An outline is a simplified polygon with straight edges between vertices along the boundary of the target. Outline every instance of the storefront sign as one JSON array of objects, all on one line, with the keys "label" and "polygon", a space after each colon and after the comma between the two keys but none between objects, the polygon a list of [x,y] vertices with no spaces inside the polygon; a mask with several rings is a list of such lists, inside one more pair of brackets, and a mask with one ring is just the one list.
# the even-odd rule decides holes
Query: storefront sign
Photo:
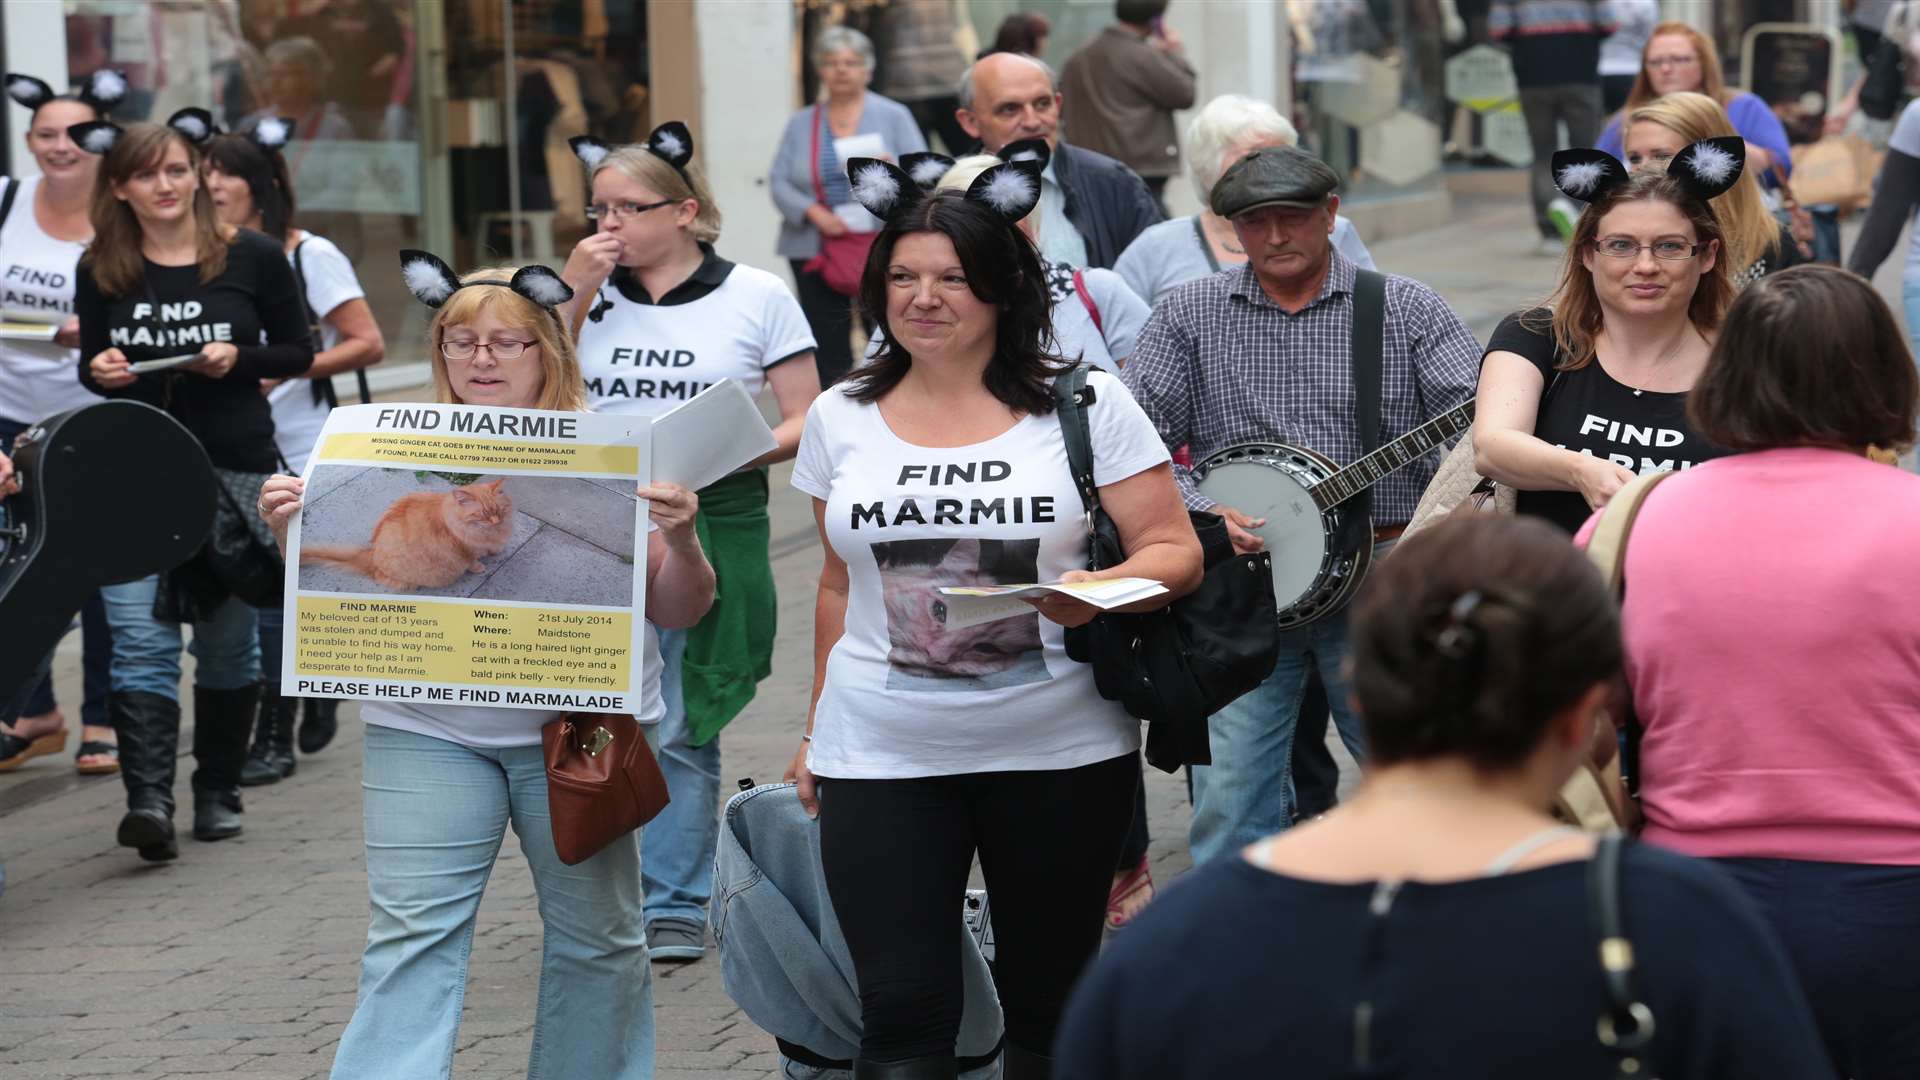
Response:
[{"label": "storefront sign", "polygon": [[1439,128],[1429,120],[1410,112],[1401,111],[1362,130],[1360,164],[1362,171],[1397,188],[1408,186],[1436,170],[1441,158],[1441,138]]}]

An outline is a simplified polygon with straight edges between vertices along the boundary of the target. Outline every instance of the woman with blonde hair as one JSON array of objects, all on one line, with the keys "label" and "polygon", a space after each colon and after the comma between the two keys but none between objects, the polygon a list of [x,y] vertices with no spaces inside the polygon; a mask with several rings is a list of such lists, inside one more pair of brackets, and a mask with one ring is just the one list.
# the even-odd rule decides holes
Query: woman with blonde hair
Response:
[{"label": "woman with blonde hair", "polygon": [[1735,291],[1723,251],[1726,236],[1709,203],[1741,180],[1741,140],[1727,138],[1691,145],[1665,171],[1628,174],[1617,158],[1596,150],[1562,150],[1551,164],[1560,191],[1585,203],[1559,285],[1545,305],[1508,316],[1492,334],[1482,363],[1473,436],[1479,473],[1518,490],[1519,513],[1544,517],[1570,534],[1637,473],[1686,468],[1721,454],[1686,419],[1686,395],[1701,371]]},{"label": "woman with blonde hair", "polygon": [[615,148],[585,136],[571,141],[590,173],[591,203],[587,209],[598,230],[578,243],[562,274],[575,291],[572,316],[590,406],[598,411],[657,417],[720,381],[731,378],[755,398],[770,389],[779,410],[775,450],[700,491],[699,530],[720,581],[720,598],[696,627],[662,633],[665,708],[659,760],[674,800],[646,829],[642,863],[649,948],[657,960],[693,961],[702,957],[721,802],[720,730],[752,700],[758,682],[770,673],[777,604],[769,555],[768,465],[793,458],[808,408],[819,392],[812,334],[802,309],[781,279],[757,268],[735,264],[715,252],[722,216],[694,156],[694,139],[685,124],[672,120],[657,127],[643,144]]},{"label": "woman with blonde hair", "polygon": [[[366,701],[363,811],[371,917],[356,1005],[333,1061],[333,1080],[451,1076],[471,942],[483,892],[509,823],[515,831],[539,892],[544,945],[528,1076],[645,1080],[653,1075],[654,1036],[650,976],[641,918],[638,835],[629,833],[575,866],[561,863],[553,842],[540,730],[558,711]],[[425,252],[401,252],[408,288],[437,311],[428,329],[435,401],[442,403],[581,412],[587,404],[572,343],[553,304],[571,294],[546,267],[481,271],[461,278]],[[660,697],[661,664],[654,627],[687,626],[699,620],[713,600],[714,578],[694,530],[697,496],[670,483],[639,486],[637,496],[649,502],[652,534],[645,545],[647,627],[638,722],[655,725],[665,710]],[[287,526],[301,507],[302,479],[275,475],[265,486],[258,509],[285,550]]]},{"label": "woman with blonde hair", "polygon": [[1657,25],[1643,52],[1641,68],[1623,109],[1610,120],[1596,147],[1617,157],[1623,156],[1623,127],[1633,111],[1664,95],[1682,91],[1701,93],[1723,105],[1735,131],[1746,141],[1747,170],[1763,179],[1775,167],[1784,175],[1791,173],[1789,140],[1780,121],[1765,102],[1755,94],[1734,90],[1726,85],[1715,46],[1709,38],[1686,23],[1666,22]]},{"label": "woman with blonde hair", "polygon": [[[1703,140],[1738,135],[1722,105],[1713,98],[1701,93],[1679,91],[1662,96],[1628,112],[1624,133],[1625,160],[1630,170],[1665,169],[1685,148]],[[1806,260],[1787,226],[1780,223],[1768,209],[1757,177],[1749,170],[1725,193],[1711,203],[1725,235],[1725,254],[1737,289],[1770,273]]]}]

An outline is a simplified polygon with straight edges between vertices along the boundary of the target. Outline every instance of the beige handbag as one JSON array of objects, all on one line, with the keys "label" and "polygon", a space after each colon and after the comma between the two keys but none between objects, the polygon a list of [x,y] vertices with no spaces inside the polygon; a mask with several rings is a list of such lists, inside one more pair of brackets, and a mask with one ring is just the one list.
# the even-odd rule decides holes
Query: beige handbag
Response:
[{"label": "beige handbag", "polygon": [[[1613,753],[1603,765],[1584,761],[1562,788],[1554,807],[1555,816],[1590,831],[1636,831],[1642,822],[1638,803],[1629,793],[1623,780],[1621,754]],[[1647,494],[1672,472],[1639,476],[1616,492],[1601,512],[1585,550],[1618,602],[1624,595],[1624,560],[1629,532]],[[1630,691],[1625,707],[1624,727],[1633,724]]]},{"label": "beige handbag", "polygon": [[1423,494],[1412,517],[1402,535],[1404,539],[1456,513],[1492,513],[1510,515],[1515,512],[1517,497],[1515,489],[1492,481],[1476,472],[1473,436],[1471,428],[1447,455]]}]

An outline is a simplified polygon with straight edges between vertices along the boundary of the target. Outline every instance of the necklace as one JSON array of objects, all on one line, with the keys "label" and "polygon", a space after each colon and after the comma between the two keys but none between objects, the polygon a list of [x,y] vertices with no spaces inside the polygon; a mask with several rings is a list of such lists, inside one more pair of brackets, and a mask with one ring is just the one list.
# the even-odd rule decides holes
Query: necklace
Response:
[{"label": "necklace", "polygon": [[1624,379],[1617,380],[1632,390],[1632,395],[1637,398],[1642,396],[1646,391],[1658,378],[1665,366],[1670,363],[1687,342],[1687,338],[1684,334],[1666,353],[1650,365],[1647,377],[1642,380],[1644,385],[1637,385]]}]

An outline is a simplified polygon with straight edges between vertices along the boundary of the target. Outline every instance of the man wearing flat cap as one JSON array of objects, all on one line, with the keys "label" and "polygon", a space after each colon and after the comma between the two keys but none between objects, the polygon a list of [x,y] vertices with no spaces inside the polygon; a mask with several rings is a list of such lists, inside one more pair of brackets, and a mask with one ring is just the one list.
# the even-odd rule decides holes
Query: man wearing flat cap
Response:
[{"label": "man wearing flat cap", "polygon": [[[1324,161],[1294,146],[1255,150],[1228,170],[1211,191],[1211,210],[1230,221],[1249,261],[1174,289],[1157,305],[1121,376],[1170,447],[1189,446],[1196,463],[1228,447],[1250,443],[1285,443],[1310,448],[1344,466],[1364,455],[1354,374],[1356,283],[1371,284],[1380,332],[1377,442],[1380,446],[1473,397],[1482,349],[1472,333],[1434,291],[1411,278],[1361,271],[1331,246],[1340,179]],[[1290,824],[1293,806],[1290,757],[1304,685],[1311,667],[1323,677],[1341,739],[1358,760],[1364,752],[1364,734],[1348,703],[1346,614],[1338,610],[1282,633],[1280,659],[1267,681],[1208,720],[1213,765],[1193,768],[1194,817],[1189,841],[1195,864],[1226,856]],[[1438,451],[1381,479],[1367,492],[1376,556],[1403,531],[1438,464]],[[1238,551],[1258,550],[1265,543],[1251,531],[1265,523],[1199,494],[1189,468],[1175,464],[1176,481],[1190,508],[1222,514]]]}]

